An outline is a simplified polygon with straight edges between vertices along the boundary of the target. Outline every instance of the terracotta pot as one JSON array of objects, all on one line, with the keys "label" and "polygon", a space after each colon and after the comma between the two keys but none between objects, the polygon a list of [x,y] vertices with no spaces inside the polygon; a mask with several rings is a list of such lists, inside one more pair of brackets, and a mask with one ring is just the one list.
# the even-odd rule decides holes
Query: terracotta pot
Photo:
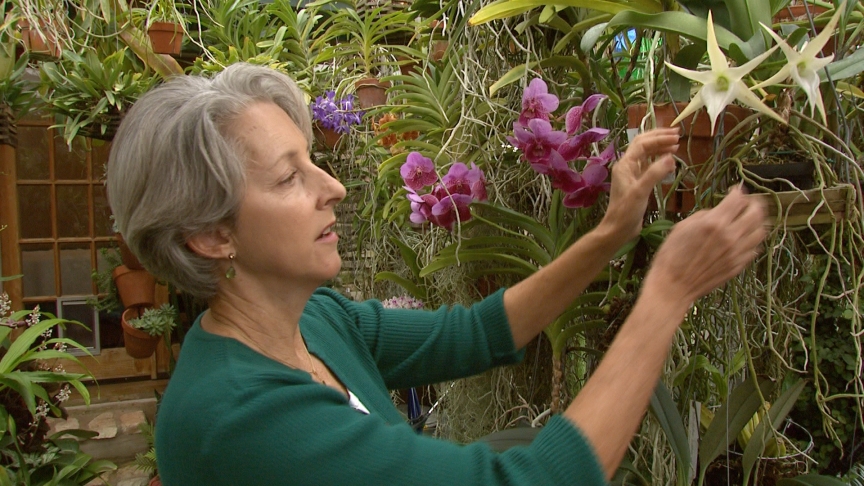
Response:
[{"label": "terracotta pot", "polygon": [[[810,29],[808,17],[808,8],[810,16],[814,18],[819,15],[828,11],[828,9],[824,7],[813,5],[794,5],[781,9],[773,18],[773,22],[778,23],[805,22],[804,27]],[[821,50],[822,56],[828,56],[835,53],[835,40],[831,39]],[[815,31],[816,36],[822,31],[822,27],[816,26]]]},{"label": "terracotta pot", "polygon": [[355,82],[355,89],[359,104],[362,109],[367,109],[387,104],[387,96],[386,89],[390,87],[390,83],[381,81],[376,78],[361,78]]},{"label": "terracotta pot", "polygon": [[128,321],[137,318],[143,313],[144,307],[128,307],[123,313],[121,317],[121,323],[124,334],[124,346],[128,354],[135,359],[146,359],[153,355],[162,336],[153,336],[129,325]]},{"label": "terracotta pot", "polygon": [[[54,58],[60,58],[61,54],[61,49],[53,34],[43,31],[44,37],[36,30],[31,28],[30,22],[25,19],[18,20],[18,27],[21,33],[24,48],[32,54],[39,56],[46,56]],[[44,21],[40,20],[40,24],[44,25]]]},{"label": "terracotta pot", "polygon": [[126,308],[133,307],[152,306],[155,301],[155,277],[145,270],[132,270],[124,265],[120,265],[112,273],[115,284],[117,286],[121,301]]},{"label": "terracotta pot", "polygon": [[154,53],[167,54],[174,56],[178,56],[181,52],[184,33],[182,26],[179,24],[167,22],[153,22],[148,29],[148,33]]},{"label": "terracotta pot", "polygon": [[410,57],[397,55],[396,58],[399,63],[399,68],[402,75],[410,76],[411,74],[415,72],[415,69],[418,64],[418,62]]},{"label": "terracotta pot", "polygon": [[[704,164],[712,159],[714,152],[714,134],[711,130],[711,123],[707,111],[703,109],[687,117],[678,125],[682,130],[682,136],[676,156],[682,160],[690,174],[678,187],[679,194],[670,195],[666,200],[666,211],[670,212],[687,213],[695,207],[696,198],[693,189],[692,179],[701,169]],[[680,102],[673,104],[653,105],[657,127],[669,127],[679,113],[686,108],[687,103]],[[727,133],[740,122],[752,114],[751,110],[730,104],[726,109],[722,119],[724,128]],[[647,104],[628,105],[628,128],[637,129],[647,112]],[[726,149],[731,150],[740,145],[741,139],[731,140]],[[658,209],[652,197],[648,205],[650,210]],[[664,197],[671,189],[671,185],[663,184]],[[716,127],[720,126],[719,118]]]},{"label": "terracotta pot", "polygon": [[329,128],[323,127],[316,123],[313,126],[313,131],[316,139],[322,147],[333,150],[342,138],[343,134]]},{"label": "terracotta pot", "polygon": [[431,54],[431,58],[436,62],[440,62],[445,56],[447,49],[449,45],[449,42],[445,40],[435,41],[432,45]]},{"label": "terracotta pot", "polygon": [[121,234],[119,232],[115,234],[118,245],[122,263],[131,270],[144,270],[143,266],[135,255],[134,255],[126,244]]}]

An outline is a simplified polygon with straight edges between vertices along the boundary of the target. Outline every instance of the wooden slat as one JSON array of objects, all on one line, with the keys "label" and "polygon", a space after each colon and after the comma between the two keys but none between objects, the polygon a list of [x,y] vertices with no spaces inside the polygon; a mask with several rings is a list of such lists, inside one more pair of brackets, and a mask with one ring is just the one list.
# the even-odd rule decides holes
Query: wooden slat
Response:
[{"label": "wooden slat", "polygon": [[750,197],[761,197],[766,203],[769,216],[776,220],[779,211],[783,216],[781,224],[787,227],[800,227],[808,224],[824,224],[847,219],[847,202],[853,194],[849,193],[855,189],[850,185],[845,184],[821,190],[817,189],[804,191],[786,191],[773,194],[755,194]]}]

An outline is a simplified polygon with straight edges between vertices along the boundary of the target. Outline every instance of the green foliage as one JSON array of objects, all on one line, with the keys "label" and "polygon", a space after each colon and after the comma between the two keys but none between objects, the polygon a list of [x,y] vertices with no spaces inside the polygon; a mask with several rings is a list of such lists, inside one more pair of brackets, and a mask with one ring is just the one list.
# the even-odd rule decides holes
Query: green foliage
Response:
[{"label": "green foliage", "polygon": [[[78,440],[96,436],[92,431],[68,430],[46,437],[49,428],[45,420],[49,414],[58,417],[66,416],[62,404],[69,396],[72,387],[89,403],[89,393],[81,381],[90,375],[65,372],[60,364],[52,368],[45,363],[62,363],[65,359],[80,364],[76,357],[67,352],[67,347],[73,347],[86,353],[86,349],[74,341],[66,338],[49,338],[54,327],[83,324],[56,318],[46,313],[44,321],[38,312],[24,310],[0,317],[0,420],[0,485],[84,485],[101,474],[117,467],[109,461],[94,461],[91,456],[80,451]],[[12,329],[23,326],[25,330],[12,341]]]},{"label": "green foliage", "polygon": [[91,272],[91,279],[95,282],[100,295],[89,299],[88,304],[98,311],[122,311],[123,308],[116,285],[113,278],[113,271],[122,264],[121,256],[115,248],[102,248],[99,250],[106,263],[106,267],[99,271],[94,268]]},{"label": "green foliage", "polygon": [[[854,311],[847,299],[825,298],[820,300],[817,309],[815,295],[819,292],[821,279],[827,269],[836,268],[828,273],[821,291],[825,296],[840,296],[856,286],[850,279],[852,269],[846,265],[836,266],[825,257],[818,257],[810,272],[802,277],[807,297],[802,300],[798,321],[802,328],[803,342],[796,343],[792,348],[793,362],[796,368],[806,370],[806,376],[810,379],[792,413],[793,418],[813,434],[814,448],[811,454],[818,464],[818,470],[824,474],[839,474],[845,472],[850,462],[849,454],[856,454],[852,459],[861,458],[861,452],[855,448],[860,443],[862,413],[859,402],[847,394],[856,381],[858,351],[852,336]],[[825,399],[833,394],[842,394],[829,402]],[[860,301],[859,315],[864,312],[864,304]],[[818,379],[818,392],[815,384]]]},{"label": "green foliage", "polygon": [[158,79],[153,72],[145,70],[138,59],[129,49],[124,47],[103,56],[97,49],[86,49],[82,54],[64,49],[62,60],[55,62],[44,62],[39,66],[43,88],[42,99],[60,119],[64,138],[70,147],[74,138],[85,128],[90,128],[94,137],[107,136],[116,128],[122,115],[138,97],[153,87]]},{"label": "green foliage", "polygon": [[164,304],[158,308],[147,308],[140,317],[128,321],[129,325],[153,336],[162,336],[171,332],[176,325],[176,321],[178,317],[176,309],[171,304]]}]

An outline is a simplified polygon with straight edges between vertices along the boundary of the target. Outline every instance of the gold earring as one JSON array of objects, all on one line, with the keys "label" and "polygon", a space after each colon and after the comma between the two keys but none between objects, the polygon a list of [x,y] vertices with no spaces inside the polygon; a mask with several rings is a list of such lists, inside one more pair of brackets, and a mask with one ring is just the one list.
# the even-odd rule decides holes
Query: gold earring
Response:
[{"label": "gold earring", "polygon": [[230,280],[236,277],[236,273],[235,269],[233,265],[233,262],[235,258],[235,254],[231,253],[229,256],[229,267],[226,272],[225,275],[226,279]]}]

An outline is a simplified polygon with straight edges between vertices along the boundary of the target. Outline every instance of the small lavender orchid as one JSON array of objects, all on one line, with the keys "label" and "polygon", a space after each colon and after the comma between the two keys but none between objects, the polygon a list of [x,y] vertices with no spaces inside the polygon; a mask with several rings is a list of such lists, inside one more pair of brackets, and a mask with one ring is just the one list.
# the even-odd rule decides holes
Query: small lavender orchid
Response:
[{"label": "small lavender orchid", "polygon": [[538,119],[549,120],[550,114],[558,108],[559,100],[555,95],[548,93],[548,88],[545,82],[539,78],[535,78],[530,82],[523,95],[522,104],[522,111],[518,122],[525,126],[530,119]]},{"label": "small lavender orchid", "polygon": [[608,170],[605,165],[599,164],[589,164],[583,169],[582,176],[582,186],[565,196],[562,204],[566,207],[574,208],[589,207],[594,204],[602,192],[609,192],[612,184],[605,182],[608,177]]},{"label": "small lavender orchid", "polygon": [[322,127],[334,130],[339,133],[349,133],[351,125],[359,125],[362,121],[363,111],[354,112],[354,94],[349,94],[343,98],[336,100],[334,91],[327,91],[324,96],[318,96],[311,104],[312,116],[313,120],[318,122]]},{"label": "small lavender orchid", "polygon": [[[416,152],[411,152],[400,170],[401,175],[406,184],[407,198],[410,202],[411,212],[409,218],[412,223],[421,224],[428,222],[452,231],[453,222],[470,220],[471,216],[469,205],[474,201],[483,201],[487,199],[485,174],[473,162],[470,169],[463,163],[454,163],[439,184],[434,184],[437,179],[432,161]],[[432,186],[428,193],[422,194],[417,192],[428,186]],[[430,173],[435,177],[428,177]],[[417,174],[422,176],[413,177]]]},{"label": "small lavender orchid", "polygon": [[406,295],[396,296],[383,301],[381,303],[384,308],[397,309],[422,309],[424,305],[423,301],[417,299]]},{"label": "small lavender orchid", "polygon": [[527,127],[518,122],[514,123],[514,137],[506,137],[516,148],[522,151],[526,160],[531,163],[542,163],[548,158],[552,150],[557,150],[560,145],[567,139],[567,134],[563,132],[553,130],[551,124],[548,120],[540,119],[532,119],[527,121]]},{"label": "small lavender orchid", "polygon": [[[545,108],[558,107],[558,99],[553,103],[547,98],[555,96],[547,93],[545,83],[535,78],[528,86],[523,97],[523,109],[519,121],[514,123],[514,135],[506,137],[513,146],[523,152],[523,157],[535,171],[549,177],[553,188],[565,192],[566,206],[571,207],[586,207],[595,203],[600,193],[609,190],[611,185],[605,182],[608,176],[607,164],[616,156],[614,145],[609,145],[600,155],[592,156],[592,146],[608,137],[609,130],[595,126],[581,132],[584,116],[594,110],[606,96],[598,94],[588,96],[581,105],[570,108],[565,115],[565,132],[554,130],[550,120],[551,110],[527,110],[525,100],[536,99],[542,94],[546,103]],[[585,161],[582,174],[570,166],[570,162]]]},{"label": "small lavender orchid", "polygon": [[575,106],[568,111],[565,117],[565,129],[568,136],[572,135],[582,127],[582,119],[584,115],[594,110],[599,104],[603,100],[607,98],[605,95],[599,94],[594,94],[585,99],[581,105]]},{"label": "small lavender orchid", "polygon": [[408,155],[406,163],[400,168],[400,174],[408,187],[414,190],[418,190],[426,186],[433,184],[437,181],[438,177],[436,173],[434,164],[430,158],[424,157],[418,152],[412,152]]}]

